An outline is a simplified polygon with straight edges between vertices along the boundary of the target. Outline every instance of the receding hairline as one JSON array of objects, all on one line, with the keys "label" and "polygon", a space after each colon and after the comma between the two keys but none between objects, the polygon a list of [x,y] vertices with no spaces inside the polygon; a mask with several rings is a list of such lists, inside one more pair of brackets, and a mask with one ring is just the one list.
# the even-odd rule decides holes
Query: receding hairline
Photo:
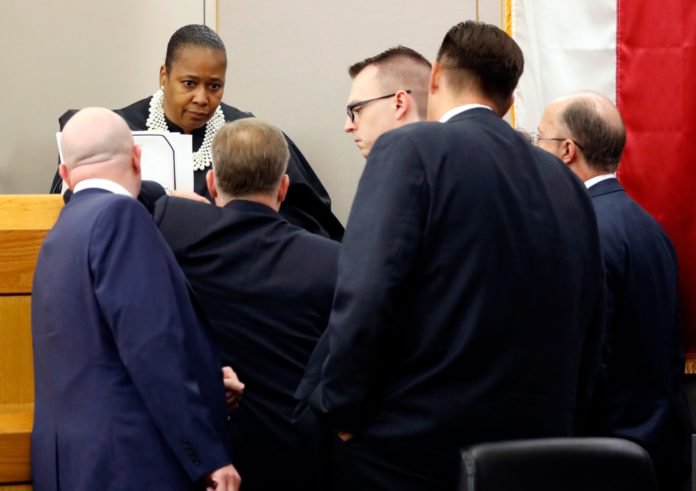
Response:
[{"label": "receding hairline", "polygon": [[582,107],[582,108],[593,112],[607,124],[617,131],[625,131],[625,126],[619,110],[609,98],[599,93],[590,91],[584,91],[557,99],[553,103],[560,104],[558,114],[559,120],[570,132],[565,119],[566,112],[570,109]]}]

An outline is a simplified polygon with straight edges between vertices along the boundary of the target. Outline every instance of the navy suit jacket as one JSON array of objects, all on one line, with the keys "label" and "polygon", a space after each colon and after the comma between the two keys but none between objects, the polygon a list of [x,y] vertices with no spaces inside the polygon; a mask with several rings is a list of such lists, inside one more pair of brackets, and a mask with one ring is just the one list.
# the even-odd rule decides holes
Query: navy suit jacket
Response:
[{"label": "navy suit jacket", "polygon": [[339,259],[339,273],[329,327],[330,351],[313,403],[324,413],[334,428],[356,433],[349,445],[384,444],[439,449],[458,462],[458,447],[477,442],[504,439],[571,435],[579,406],[586,404],[599,357],[603,313],[603,274],[594,212],[582,183],[553,156],[529,144],[505,122],[488,109],[475,109],[459,114],[446,123],[428,122],[409,125],[382,135],[370,153],[351,212]]},{"label": "navy suit jacket", "polygon": [[691,425],[688,407],[683,387],[684,357],[681,340],[676,256],[670,240],[656,221],[627,195],[617,180],[612,178],[593,185],[588,189],[596,212],[607,277],[607,338],[601,375],[597,393],[595,421],[592,428],[595,433],[631,439],[643,445],[651,454],[662,489],[678,489],[688,476],[689,448]]},{"label": "navy suit jacket", "polygon": [[34,279],[32,305],[36,405],[32,442],[33,487],[38,491],[113,489],[150,489],[191,490],[199,477],[230,463],[225,424],[227,414],[218,354],[191,302],[185,278],[146,210],[134,199],[91,188],[74,194],[41,248]]},{"label": "navy suit jacket", "polygon": [[168,197],[156,202],[155,220],[174,253],[211,322],[225,363],[232,366],[246,386],[239,409],[232,415],[234,462],[243,478],[245,490],[286,489],[309,490],[316,486],[318,434],[312,434],[300,426],[291,425],[295,402],[293,394],[302,377],[308,358],[327,324],[335,283],[339,244],[305,231],[287,222],[271,208],[250,201],[234,200],[223,208]]}]

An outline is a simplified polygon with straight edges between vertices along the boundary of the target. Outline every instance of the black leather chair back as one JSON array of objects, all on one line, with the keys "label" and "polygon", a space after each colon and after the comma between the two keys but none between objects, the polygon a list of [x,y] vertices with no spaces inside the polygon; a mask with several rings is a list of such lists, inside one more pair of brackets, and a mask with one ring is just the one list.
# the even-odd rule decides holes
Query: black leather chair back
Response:
[{"label": "black leather chair back", "polygon": [[462,475],[459,491],[657,491],[650,457],[642,447],[630,441],[613,438],[550,438],[501,442],[481,444],[462,450]]}]

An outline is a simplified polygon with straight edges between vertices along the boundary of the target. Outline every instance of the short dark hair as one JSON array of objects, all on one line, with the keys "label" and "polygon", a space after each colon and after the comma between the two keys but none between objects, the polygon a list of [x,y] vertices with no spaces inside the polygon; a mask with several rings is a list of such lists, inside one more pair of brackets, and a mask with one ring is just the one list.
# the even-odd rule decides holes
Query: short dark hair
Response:
[{"label": "short dark hair", "polygon": [[242,196],[259,193],[266,194],[275,190],[286,171],[290,155],[287,142],[281,130],[276,127],[255,118],[244,118],[224,125],[215,135],[212,146],[213,168],[219,190],[229,196]]},{"label": "short dark hair", "polygon": [[179,28],[171,37],[168,43],[165,60],[165,65],[167,72],[171,72],[171,66],[176,60],[179,50],[185,46],[196,46],[209,48],[222,51],[225,55],[226,62],[226,50],[223,42],[218,34],[206,25],[196,24],[191,24]]},{"label": "short dark hair", "polygon": [[410,48],[400,45],[397,46],[390,48],[374,56],[365,59],[350,66],[348,70],[351,78],[355,78],[363,69],[370,65],[383,65],[396,60],[401,59],[409,60],[415,63],[425,66],[430,69],[432,64],[422,55],[418,52]]},{"label": "short dark hair", "polygon": [[618,111],[608,99],[605,105],[600,104],[598,100],[591,97],[581,97],[568,103],[560,115],[560,119],[570,133],[571,138],[579,144],[589,168],[606,172],[615,172],[618,167],[626,141],[626,133],[623,121]]},{"label": "short dark hair", "polygon": [[461,89],[472,81],[476,83],[481,91],[497,105],[498,112],[505,112],[511,103],[513,94],[524,68],[524,58],[521,50],[515,41],[499,28],[493,25],[469,20],[453,26],[445,36],[438,52],[437,59],[447,73],[447,80],[456,89]]},{"label": "short dark hair", "polygon": [[415,50],[400,45],[388,49],[374,56],[365,59],[350,66],[348,70],[350,77],[354,78],[367,67],[373,65],[379,68],[379,83],[386,92],[391,92],[402,89],[411,91],[411,96],[415,102],[417,113],[421,119],[425,119],[427,108],[428,82],[430,76],[431,64],[425,57]]}]

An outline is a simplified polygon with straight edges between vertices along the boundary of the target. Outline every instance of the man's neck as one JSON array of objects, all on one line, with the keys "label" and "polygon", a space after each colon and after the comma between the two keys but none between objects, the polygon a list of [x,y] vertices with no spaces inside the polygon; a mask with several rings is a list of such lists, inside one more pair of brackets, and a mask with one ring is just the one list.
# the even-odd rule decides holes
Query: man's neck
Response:
[{"label": "man's neck", "polygon": [[465,92],[460,94],[443,93],[439,96],[437,105],[429,116],[429,120],[439,121],[448,112],[455,108],[463,106],[472,105],[485,106],[497,113],[496,107],[492,101],[480,94],[472,92]]},{"label": "man's neck", "polygon": [[231,202],[240,200],[253,202],[259,204],[266,206],[278,212],[280,205],[276,199],[268,194],[260,193],[252,193],[254,194],[249,194],[237,196],[231,196],[219,194],[215,201],[217,206],[223,207]]}]

